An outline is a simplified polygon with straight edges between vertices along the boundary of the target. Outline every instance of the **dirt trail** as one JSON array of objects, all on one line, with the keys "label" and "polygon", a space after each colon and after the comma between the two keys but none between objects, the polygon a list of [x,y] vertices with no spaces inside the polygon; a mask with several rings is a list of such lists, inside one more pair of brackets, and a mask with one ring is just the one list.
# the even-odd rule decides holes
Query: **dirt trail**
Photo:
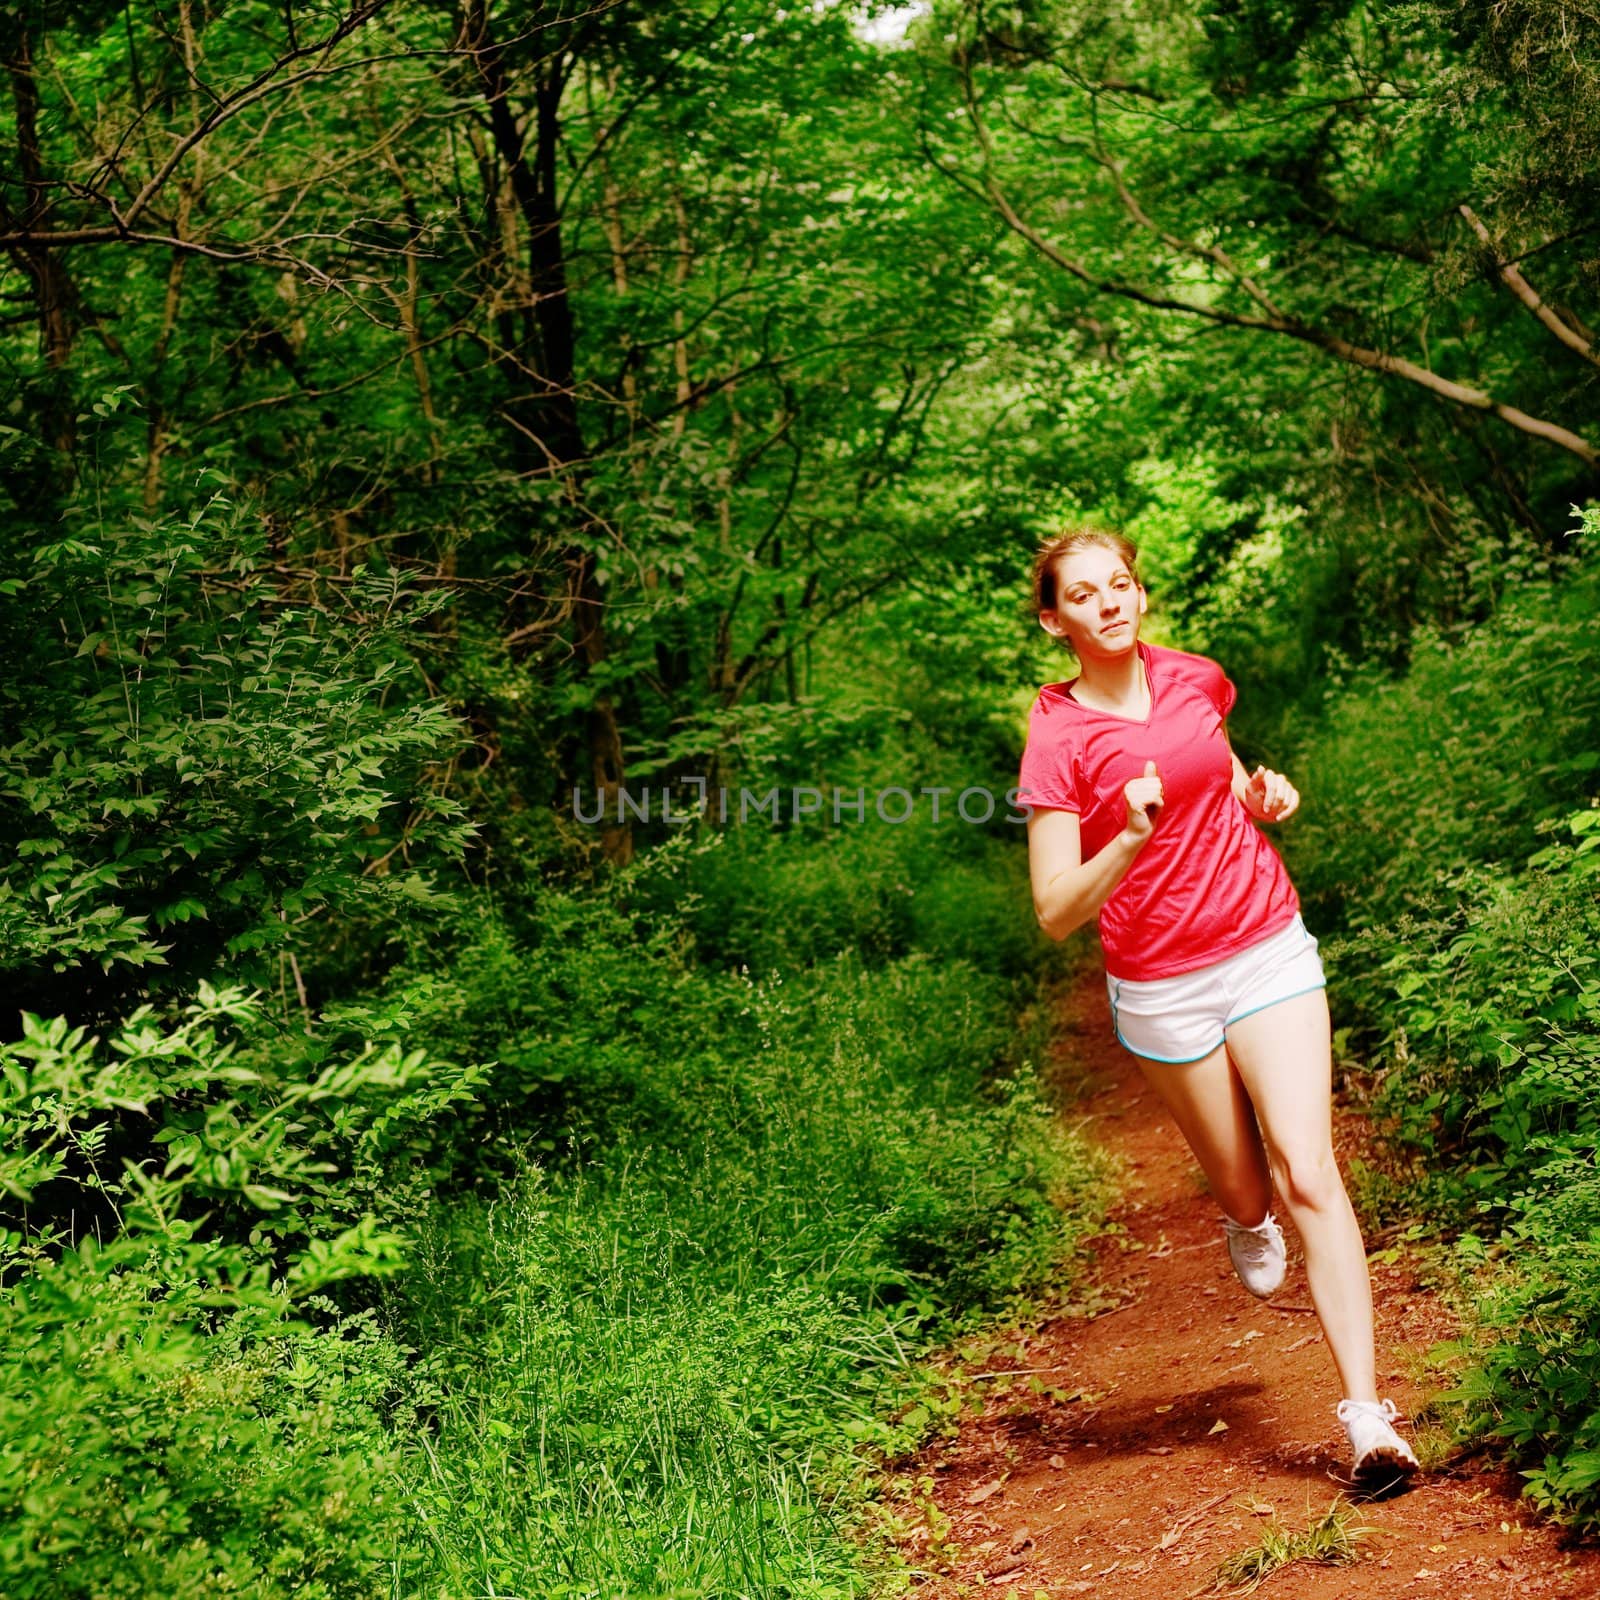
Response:
[{"label": "dirt trail", "polygon": [[[1090,1093],[1070,1117],[1129,1164],[1129,1182],[1115,1218],[1128,1232],[1099,1241],[1096,1270],[1113,1311],[1054,1320],[987,1367],[1021,1369],[1018,1378],[983,1381],[994,1392],[981,1416],[965,1416],[958,1437],[931,1447],[905,1481],[932,1480],[933,1515],[911,1497],[899,1504],[907,1555],[922,1569],[945,1567],[915,1591],[930,1600],[989,1592],[1029,1600],[1091,1594],[1104,1600],[1178,1600],[1206,1586],[1220,1560],[1257,1542],[1273,1511],[1287,1527],[1304,1528],[1346,1484],[1347,1446],[1334,1412],[1338,1381],[1310,1305],[1298,1242],[1289,1224],[1290,1275],[1271,1303],[1250,1297],[1230,1270],[1214,1204],[1203,1192],[1192,1157],[1130,1059],[1113,1040],[1102,980],[1091,974],[1066,997],[1059,1049],[1089,1077]],[[1437,1468],[1404,1494],[1358,1505],[1359,1520],[1377,1531],[1359,1563],[1340,1569],[1297,1564],[1268,1579],[1264,1593],[1299,1600],[1376,1600],[1445,1596],[1453,1600],[1600,1596],[1600,1551],[1569,1549],[1516,1500],[1514,1474],[1464,1459]],[[1419,1353],[1454,1332],[1448,1312],[1420,1286],[1404,1259],[1373,1265],[1381,1387],[1408,1416],[1427,1396],[1409,1378]],[[1337,1111],[1340,1161],[1360,1150],[1368,1127],[1358,1112]]]}]

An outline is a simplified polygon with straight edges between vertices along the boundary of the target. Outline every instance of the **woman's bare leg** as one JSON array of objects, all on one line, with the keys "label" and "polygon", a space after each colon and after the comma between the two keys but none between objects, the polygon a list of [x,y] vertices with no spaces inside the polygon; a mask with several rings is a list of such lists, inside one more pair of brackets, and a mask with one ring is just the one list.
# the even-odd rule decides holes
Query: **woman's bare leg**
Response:
[{"label": "woman's bare leg", "polygon": [[1372,1299],[1365,1251],[1359,1228],[1340,1173],[1332,1146],[1330,1026],[1325,990],[1320,989],[1274,1004],[1229,1026],[1226,1047],[1254,1107],[1265,1142],[1273,1178],[1300,1235],[1304,1247],[1310,1292],[1348,1399],[1376,1400]]},{"label": "woman's bare leg", "polygon": [[1230,1061],[1225,1045],[1194,1063],[1167,1064],[1136,1057],[1147,1081],[1167,1106],[1205,1174],[1214,1199],[1227,1215],[1249,1227],[1260,1223],[1269,1211],[1271,1196],[1271,1174],[1256,1118],[1244,1085]]}]

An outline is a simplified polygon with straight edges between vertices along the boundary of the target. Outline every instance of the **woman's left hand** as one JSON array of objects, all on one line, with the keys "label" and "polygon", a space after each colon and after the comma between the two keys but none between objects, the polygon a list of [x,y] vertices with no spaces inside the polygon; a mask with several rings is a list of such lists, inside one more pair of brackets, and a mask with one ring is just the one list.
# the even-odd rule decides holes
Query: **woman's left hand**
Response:
[{"label": "woman's left hand", "polygon": [[1247,781],[1241,799],[1246,809],[1252,817],[1265,821],[1282,821],[1294,813],[1299,803],[1298,792],[1285,776],[1258,765]]}]

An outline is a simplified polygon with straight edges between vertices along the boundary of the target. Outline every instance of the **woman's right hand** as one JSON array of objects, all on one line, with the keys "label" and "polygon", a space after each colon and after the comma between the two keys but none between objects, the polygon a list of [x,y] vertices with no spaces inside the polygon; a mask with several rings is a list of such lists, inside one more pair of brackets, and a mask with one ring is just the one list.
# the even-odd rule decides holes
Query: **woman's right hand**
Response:
[{"label": "woman's right hand", "polygon": [[1144,775],[1129,780],[1123,788],[1127,807],[1127,818],[1124,830],[1133,842],[1142,845],[1152,834],[1164,801],[1161,782],[1154,760],[1146,760]]}]

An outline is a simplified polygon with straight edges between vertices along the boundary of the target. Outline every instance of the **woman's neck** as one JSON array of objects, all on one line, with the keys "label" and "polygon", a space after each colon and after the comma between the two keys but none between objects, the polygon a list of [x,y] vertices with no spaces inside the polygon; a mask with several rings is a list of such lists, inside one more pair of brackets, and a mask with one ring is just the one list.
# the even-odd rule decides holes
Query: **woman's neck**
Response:
[{"label": "woman's neck", "polygon": [[1137,648],[1127,655],[1107,660],[1080,660],[1080,673],[1072,691],[1075,698],[1093,707],[1125,715],[1140,716],[1148,714],[1150,701],[1141,652]]}]

